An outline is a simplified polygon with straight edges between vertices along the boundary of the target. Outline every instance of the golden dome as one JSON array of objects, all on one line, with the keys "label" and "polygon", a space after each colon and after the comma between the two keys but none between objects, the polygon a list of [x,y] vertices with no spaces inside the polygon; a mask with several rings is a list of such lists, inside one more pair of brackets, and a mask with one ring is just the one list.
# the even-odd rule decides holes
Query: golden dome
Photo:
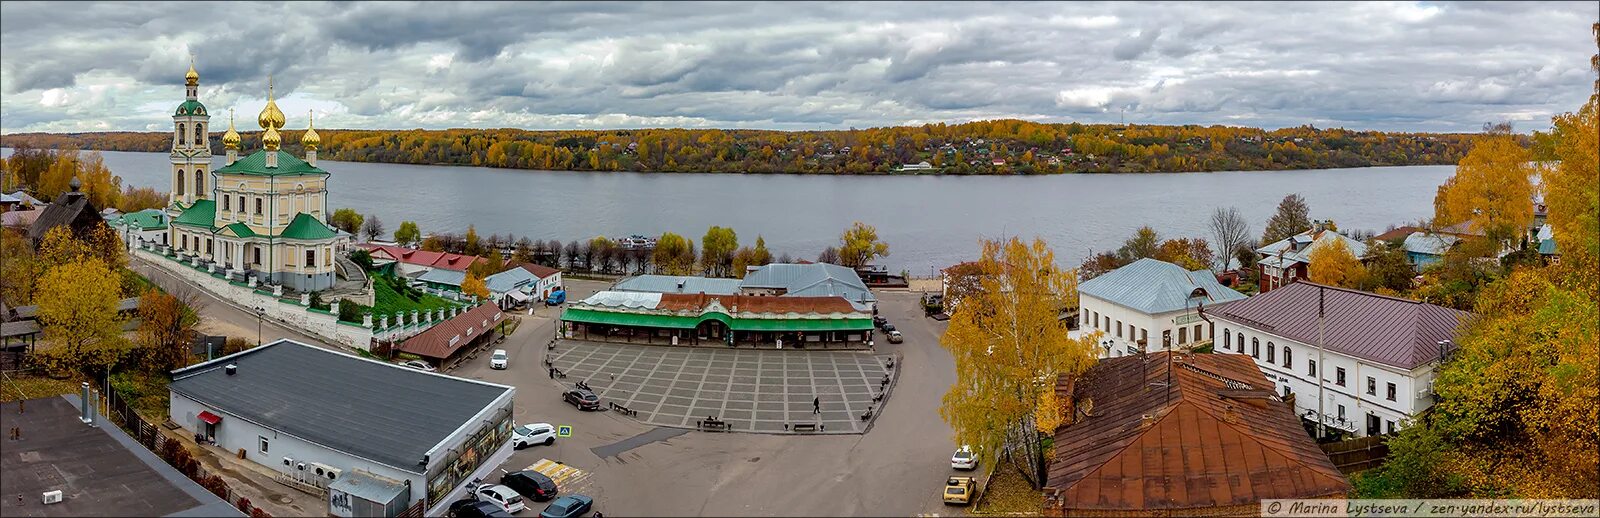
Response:
[{"label": "golden dome", "polygon": [[230,117],[229,126],[227,132],[223,135],[222,140],[226,149],[238,149],[241,142],[241,137],[235,130],[232,110],[230,108]]},{"label": "golden dome", "polygon": [[320,145],[320,137],[314,129],[314,114],[308,114],[308,129],[303,136],[301,142],[304,147],[309,150],[316,150]]},{"label": "golden dome", "polygon": [[267,127],[262,138],[264,149],[268,151],[275,151],[279,149],[281,142],[281,136],[274,127]]},{"label": "golden dome", "polygon": [[283,128],[286,122],[285,114],[279,109],[274,100],[271,81],[269,77],[269,94],[267,103],[259,115],[258,120],[259,125],[264,129],[276,129]]},{"label": "golden dome", "polygon": [[199,75],[194,66],[193,57],[191,56],[190,66],[185,76],[186,84],[193,86],[198,84]]}]

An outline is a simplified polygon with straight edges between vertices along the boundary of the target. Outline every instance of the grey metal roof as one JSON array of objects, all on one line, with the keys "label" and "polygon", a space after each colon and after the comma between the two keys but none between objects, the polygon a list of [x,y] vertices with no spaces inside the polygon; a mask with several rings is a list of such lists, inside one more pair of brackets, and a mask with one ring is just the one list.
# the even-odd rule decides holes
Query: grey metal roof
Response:
[{"label": "grey metal roof", "polygon": [[1323,346],[1328,350],[1408,370],[1439,358],[1438,341],[1452,340],[1462,320],[1472,317],[1470,313],[1425,303],[1299,281],[1227,306],[1212,314],[1219,318],[1312,345],[1318,344],[1318,320],[1319,297],[1325,310]]},{"label": "grey metal roof", "polygon": [[[650,275],[639,275],[620,280],[612,289],[618,291],[661,293],[682,293],[693,294],[702,293],[716,295],[730,295],[739,294],[741,280],[690,276]],[[680,282],[683,287],[679,288]]]},{"label": "grey metal roof", "polygon": [[[175,371],[170,390],[220,410],[225,418],[244,419],[325,446],[400,469],[420,473],[426,469],[420,463],[426,453],[512,388],[505,386],[419,371],[284,339],[239,353]],[[237,365],[237,372],[230,377],[222,367],[230,363]]]},{"label": "grey metal roof", "polygon": [[854,271],[842,266],[825,263],[793,264],[778,263],[761,266],[747,273],[740,285],[745,288],[784,288],[787,296],[840,296],[852,301],[863,302],[875,302],[875,297]]},{"label": "grey metal roof", "polygon": [[1320,231],[1313,229],[1267,245],[1254,250],[1259,254],[1270,257],[1282,256],[1287,263],[1302,262],[1309,263],[1311,251],[1335,240],[1343,241],[1346,246],[1355,257],[1363,257],[1366,253],[1366,244],[1345,236],[1335,231],[1327,230]]},{"label": "grey metal roof", "polygon": [[409,491],[404,481],[384,477],[362,470],[352,470],[341,475],[336,481],[329,485],[329,489],[343,492],[351,496],[363,499],[371,502],[386,503],[394,500],[398,496]]},{"label": "grey metal roof", "polygon": [[464,281],[466,277],[466,272],[439,268],[434,268],[418,276],[416,280],[453,286],[460,286]]},{"label": "grey metal roof", "polygon": [[538,277],[526,269],[518,267],[488,276],[484,280],[488,291],[496,293],[505,293],[522,286],[538,282]]},{"label": "grey metal roof", "polygon": [[[1212,273],[1206,270],[1188,271],[1175,264],[1149,258],[1142,258],[1132,263],[1084,282],[1078,288],[1079,292],[1148,314],[1156,314],[1193,308],[1201,304],[1210,307],[1247,298],[1246,296],[1220,284]],[[1197,288],[1205,292],[1193,297]]]},{"label": "grey metal roof", "polygon": [[1443,234],[1429,234],[1421,232],[1414,232],[1406,237],[1403,243],[1403,247],[1407,252],[1437,256],[1441,256],[1461,240],[1458,236]]}]

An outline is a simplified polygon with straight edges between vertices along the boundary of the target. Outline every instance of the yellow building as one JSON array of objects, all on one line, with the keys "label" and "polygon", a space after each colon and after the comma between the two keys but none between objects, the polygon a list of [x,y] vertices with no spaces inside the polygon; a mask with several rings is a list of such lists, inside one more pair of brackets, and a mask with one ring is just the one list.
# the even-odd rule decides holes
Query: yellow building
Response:
[{"label": "yellow building", "polygon": [[349,240],[349,235],[338,233],[327,224],[327,181],[330,174],[315,165],[320,138],[310,124],[301,141],[307,155],[303,160],[279,149],[286,118],[273,99],[270,83],[268,101],[257,119],[263,132],[263,150],[239,157],[240,138],[230,117],[229,128],[222,138],[225,150],[225,164],[205,175],[211,158],[204,131],[209,117],[197,99],[198,75],[191,64],[186,80],[188,97],[174,116],[176,126],[173,153],[173,187],[169,211],[176,215],[171,219],[169,241],[180,253],[213,262],[233,276],[238,273],[305,293],[331,288],[335,281],[335,253]]}]

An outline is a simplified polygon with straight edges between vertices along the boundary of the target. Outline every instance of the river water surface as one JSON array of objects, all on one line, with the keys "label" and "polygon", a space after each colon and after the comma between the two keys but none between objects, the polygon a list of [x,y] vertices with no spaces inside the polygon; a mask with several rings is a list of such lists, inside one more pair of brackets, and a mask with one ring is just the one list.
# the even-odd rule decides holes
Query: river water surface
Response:
[{"label": "river water surface", "polygon": [[[379,216],[391,232],[403,220],[415,221],[424,232],[463,232],[471,223],[481,235],[510,233],[542,240],[675,232],[698,240],[710,225],[732,226],[745,246],[762,234],[775,255],[787,252],[811,260],[855,220],[874,225],[892,253],[881,263],[919,275],[977,256],[979,238],[1009,236],[1042,237],[1056,250],[1058,263],[1073,267],[1092,251],[1112,249],[1141,225],[1150,225],[1165,237],[1208,236],[1207,219],[1215,206],[1236,206],[1247,216],[1256,237],[1282,197],[1295,192],[1307,198],[1313,219],[1333,219],[1340,227],[1379,230],[1431,216],[1435,191],[1454,171],[1454,166],[1383,167],[1292,171],[1153,174],[1077,174],[1030,177],[994,176],[831,176],[564,172],[321,161],[319,165],[330,172],[330,208],[347,207]],[[170,190],[170,165],[165,153],[102,152],[107,166],[127,184]]]}]

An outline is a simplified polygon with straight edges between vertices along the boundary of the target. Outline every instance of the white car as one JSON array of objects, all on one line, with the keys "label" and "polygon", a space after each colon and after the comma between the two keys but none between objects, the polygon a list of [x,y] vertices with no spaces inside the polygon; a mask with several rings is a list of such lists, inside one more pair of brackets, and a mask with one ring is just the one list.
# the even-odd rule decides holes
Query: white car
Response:
[{"label": "white car", "polygon": [[976,455],[969,446],[963,446],[953,454],[951,461],[952,468],[959,470],[973,470],[977,468],[978,463],[978,459]]},{"label": "white car", "polygon": [[490,360],[490,365],[492,369],[504,369],[508,368],[509,358],[506,351],[502,349],[497,349],[493,351]]},{"label": "white car", "polygon": [[552,445],[556,439],[556,430],[552,425],[545,423],[534,423],[514,427],[512,445],[516,449],[534,445]]},{"label": "white car", "polygon": [[480,486],[474,492],[474,497],[479,501],[491,503],[498,506],[508,514],[514,514],[523,510],[527,509],[522,496],[512,489],[503,485],[495,484]]},{"label": "white car", "polygon": [[398,364],[404,367],[411,368],[428,372],[435,372],[436,370],[434,367],[423,361],[417,360],[409,360]]}]

